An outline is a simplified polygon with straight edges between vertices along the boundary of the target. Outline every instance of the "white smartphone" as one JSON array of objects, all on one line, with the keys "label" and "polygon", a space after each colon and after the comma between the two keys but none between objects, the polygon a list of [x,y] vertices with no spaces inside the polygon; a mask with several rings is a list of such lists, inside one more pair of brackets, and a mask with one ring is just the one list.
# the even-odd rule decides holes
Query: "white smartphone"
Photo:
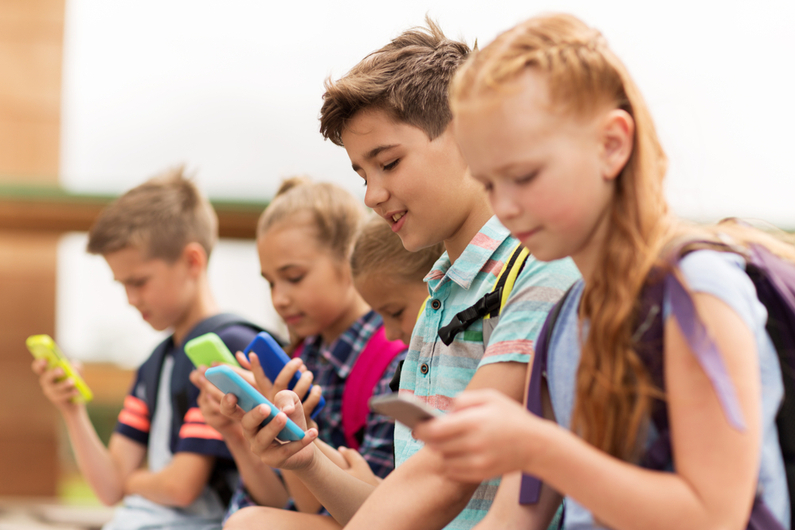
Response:
[{"label": "white smartphone", "polygon": [[412,429],[418,424],[444,414],[441,412],[431,408],[417,400],[398,396],[398,393],[389,394],[371,398],[368,403],[372,411],[394,418],[398,421]]}]

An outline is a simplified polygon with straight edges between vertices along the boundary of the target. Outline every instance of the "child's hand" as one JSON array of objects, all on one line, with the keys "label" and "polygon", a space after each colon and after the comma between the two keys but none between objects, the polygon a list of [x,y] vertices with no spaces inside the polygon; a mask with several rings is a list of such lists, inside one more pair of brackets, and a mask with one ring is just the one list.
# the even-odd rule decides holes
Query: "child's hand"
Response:
[{"label": "child's hand", "polygon": [[221,413],[220,406],[224,393],[209,381],[204,375],[207,368],[201,365],[199,368],[191,372],[189,376],[190,380],[200,391],[197,402],[206,423],[208,425],[220,432],[226,437],[234,430],[241,430],[239,424],[232,419]]},{"label": "child's hand", "polygon": [[344,447],[339,447],[338,450],[347,463],[348,467],[345,471],[364,482],[377,486],[383,481],[379,476],[375,475],[367,462],[358,451]]},{"label": "child's hand", "polygon": [[[45,359],[35,359],[32,364],[32,370],[37,375],[44,394],[62,413],[66,413],[75,411],[83,405],[72,401],[80,392],[75,388],[74,381],[70,378],[64,379],[65,374],[62,368],[56,367],[52,369],[48,369],[48,361]],[[80,373],[82,368],[79,363],[73,363],[73,367]]]},{"label": "child's hand", "polygon": [[527,412],[526,408],[492,388],[461,393],[454,401],[452,413],[418,424],[412,432],[417,439],[425,441],[429,448],[440,453],[444,460],[444,473],[452,479],[465,482],[477,482],[496,477],[508,472],[524,469],[538,453],[537,441],[540,430],[547,429],[551,423]]},{"label": "child's hand", "polygon": [[[221,400],[221,412],[234,419],[239,420],[243,429],[243,434],[251,446],[251,451],[266,464],[274,468],[280,468],[291,470],[304,468],[310,465],[314,458],[315,446],[309,444],[319,435],[316,428],[306,429],[301,401],[293,391],[283,391],[274,396],[273,404],[279,409],[279,413],[267,424],[260,429],[260,424],[270,415],[270,407],[261,405],[246,413],[237,405],[237,398],[232,394],[228,394]],[[299,441],[281,443],[275,439],[285,426],[288,417],[306,432],[304,438]]]}]

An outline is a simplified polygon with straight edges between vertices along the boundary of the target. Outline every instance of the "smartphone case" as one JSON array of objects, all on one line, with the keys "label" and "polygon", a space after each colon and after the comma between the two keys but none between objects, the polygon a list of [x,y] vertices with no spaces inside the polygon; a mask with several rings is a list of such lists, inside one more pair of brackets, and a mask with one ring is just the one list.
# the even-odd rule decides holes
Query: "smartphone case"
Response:
[{"label": "smartphone case", "polygon": [[59,367],[64,371],[65,376],[63,378],[72,378],[75,386],[79,393],[79,396],[74,397],[73,402],[90,402],[93,398],[93,393],[79,374],[72,366],[67,359],[61,352],[54,340],[49,335],[44,334],[40,335],[34,335],[27,338],[26,345],[33,356],[38,359],[44,358],[48,360],[48,369]]},{"label": "smartphone case", "polygon": [[185,353],[197,368],[201,365],[211,367],[213,362],[223,363],[238,367],[240,366],[232,353],[218,335],[214,333],[208,333],[197,337],[187,342],[184,347]]},{"label": "smartphone case", "polygon": [[[257,355],[261,365],[268,379],[273,382],[285,366],[290,360],[290,358],[276,341],[266,332],[260,332],[245,349],[244,352],[247,358],[252,351]],[[325,399],[321,396],[319,402],[310,415],[313,420],[326,404]],[[288,389],[293,390],[301,376],[301,372],[297,371],[288,384]]]},{"label": "smartphone case", "polygon": [[430,408],[419,401],[401,397],[396,393],[371,398],[368,403],[372,411],[384,415],[391,417],[412,429],[419,423],[441,415],[439,411]]},{"label": "smartphone case", "polygon": [[[237,397],[239,406],[246,412],[261,404],[265,404],[271,408],[271,414],[262,422],[261,426],[265,426],[269,422],[278,414],[278,409],[260,393],[231,368],[228,366],[223,365],[210,368],[205,372],[205,377],[219,389],[225,393],[232,393]],[[285,428],[280,432],[277,438],[282,441],[298,441],[304,437],[304,431],[288,418]]]}]

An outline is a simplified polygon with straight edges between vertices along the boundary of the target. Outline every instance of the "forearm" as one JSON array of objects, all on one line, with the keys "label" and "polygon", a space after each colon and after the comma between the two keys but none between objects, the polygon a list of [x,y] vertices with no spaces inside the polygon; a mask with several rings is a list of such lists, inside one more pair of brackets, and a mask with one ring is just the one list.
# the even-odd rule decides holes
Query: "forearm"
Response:
[{"label": "forearm", "polygon": [[562,428],[550,422],[539,441],[544,446],[525,471],[539,477],[557,491],[573,498],[591,511],[597,521],[612,528],[668,528],[743,528],[746,521],[737,521],[721,507],[709,507],[684,477],[675,473],[651,471],[614,458],[598,450]]},{"label": "forearm", "polygon": [[89,418],[85,408],[83,407],[63,415],[77,463],[83,475],[101,502],[106,505],[113,505],[122,499],[124,495],[124,477],[109,451],[101,441]]},{"label": "forearm", "polygon": [[162,471],[154,472],[144,469],[139,469],[132,472],[125,483],[125,494],[136,494],[158,504],[173,507],[187,507],[195,500],[195,496],[188,495],[183,487],[184,479],[167,474]]},{"label": "forearm", "polygon": [[286,504],[289,496],[284,486],[272,468],[264,463],[250,450],[250,446],[239,430],[228,430],[222,433],[227,446],[236,464],[242,480],[249,494],[258,505],[281,508]]},{"label": "forearm", "polygon": [[320,448],[314,446],[314,458],[307,468],[293,470],[295,474],[340,525],[345,525],[362,505],[375,488],[375,487],[354,477],[338,466],[325,455]]},{"label": "forearm", "polygon": [[388,476],[373,493],[345,527],[355,529],[366,528],[419,529],[441,529],[456,517],[465,507],[479,485],[475,483],[463,483],[446,478],[442,473],[441,460],[438,454],[427,449],[423,448]]}]

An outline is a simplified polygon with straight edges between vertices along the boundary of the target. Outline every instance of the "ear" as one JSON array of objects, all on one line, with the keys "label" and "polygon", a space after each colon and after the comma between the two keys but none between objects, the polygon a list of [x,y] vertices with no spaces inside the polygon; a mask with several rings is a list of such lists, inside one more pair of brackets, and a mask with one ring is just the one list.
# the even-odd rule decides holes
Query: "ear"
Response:
[{"label": "ear", "polygon": [[603,166],[603,179],[612,180],[618,176],[625,166],[633,150],[635,125],[634,120],[630,114],[621,109],[612,109],[603,119],[601,129],[601,135]]},{"label": "ear", "polygon": [[189,271],[196,276],[206,271],[208,260],[207,254],[203,246],[197,242],[191,242],[185,246],[182,254],[182,258],[187,266]]}]

